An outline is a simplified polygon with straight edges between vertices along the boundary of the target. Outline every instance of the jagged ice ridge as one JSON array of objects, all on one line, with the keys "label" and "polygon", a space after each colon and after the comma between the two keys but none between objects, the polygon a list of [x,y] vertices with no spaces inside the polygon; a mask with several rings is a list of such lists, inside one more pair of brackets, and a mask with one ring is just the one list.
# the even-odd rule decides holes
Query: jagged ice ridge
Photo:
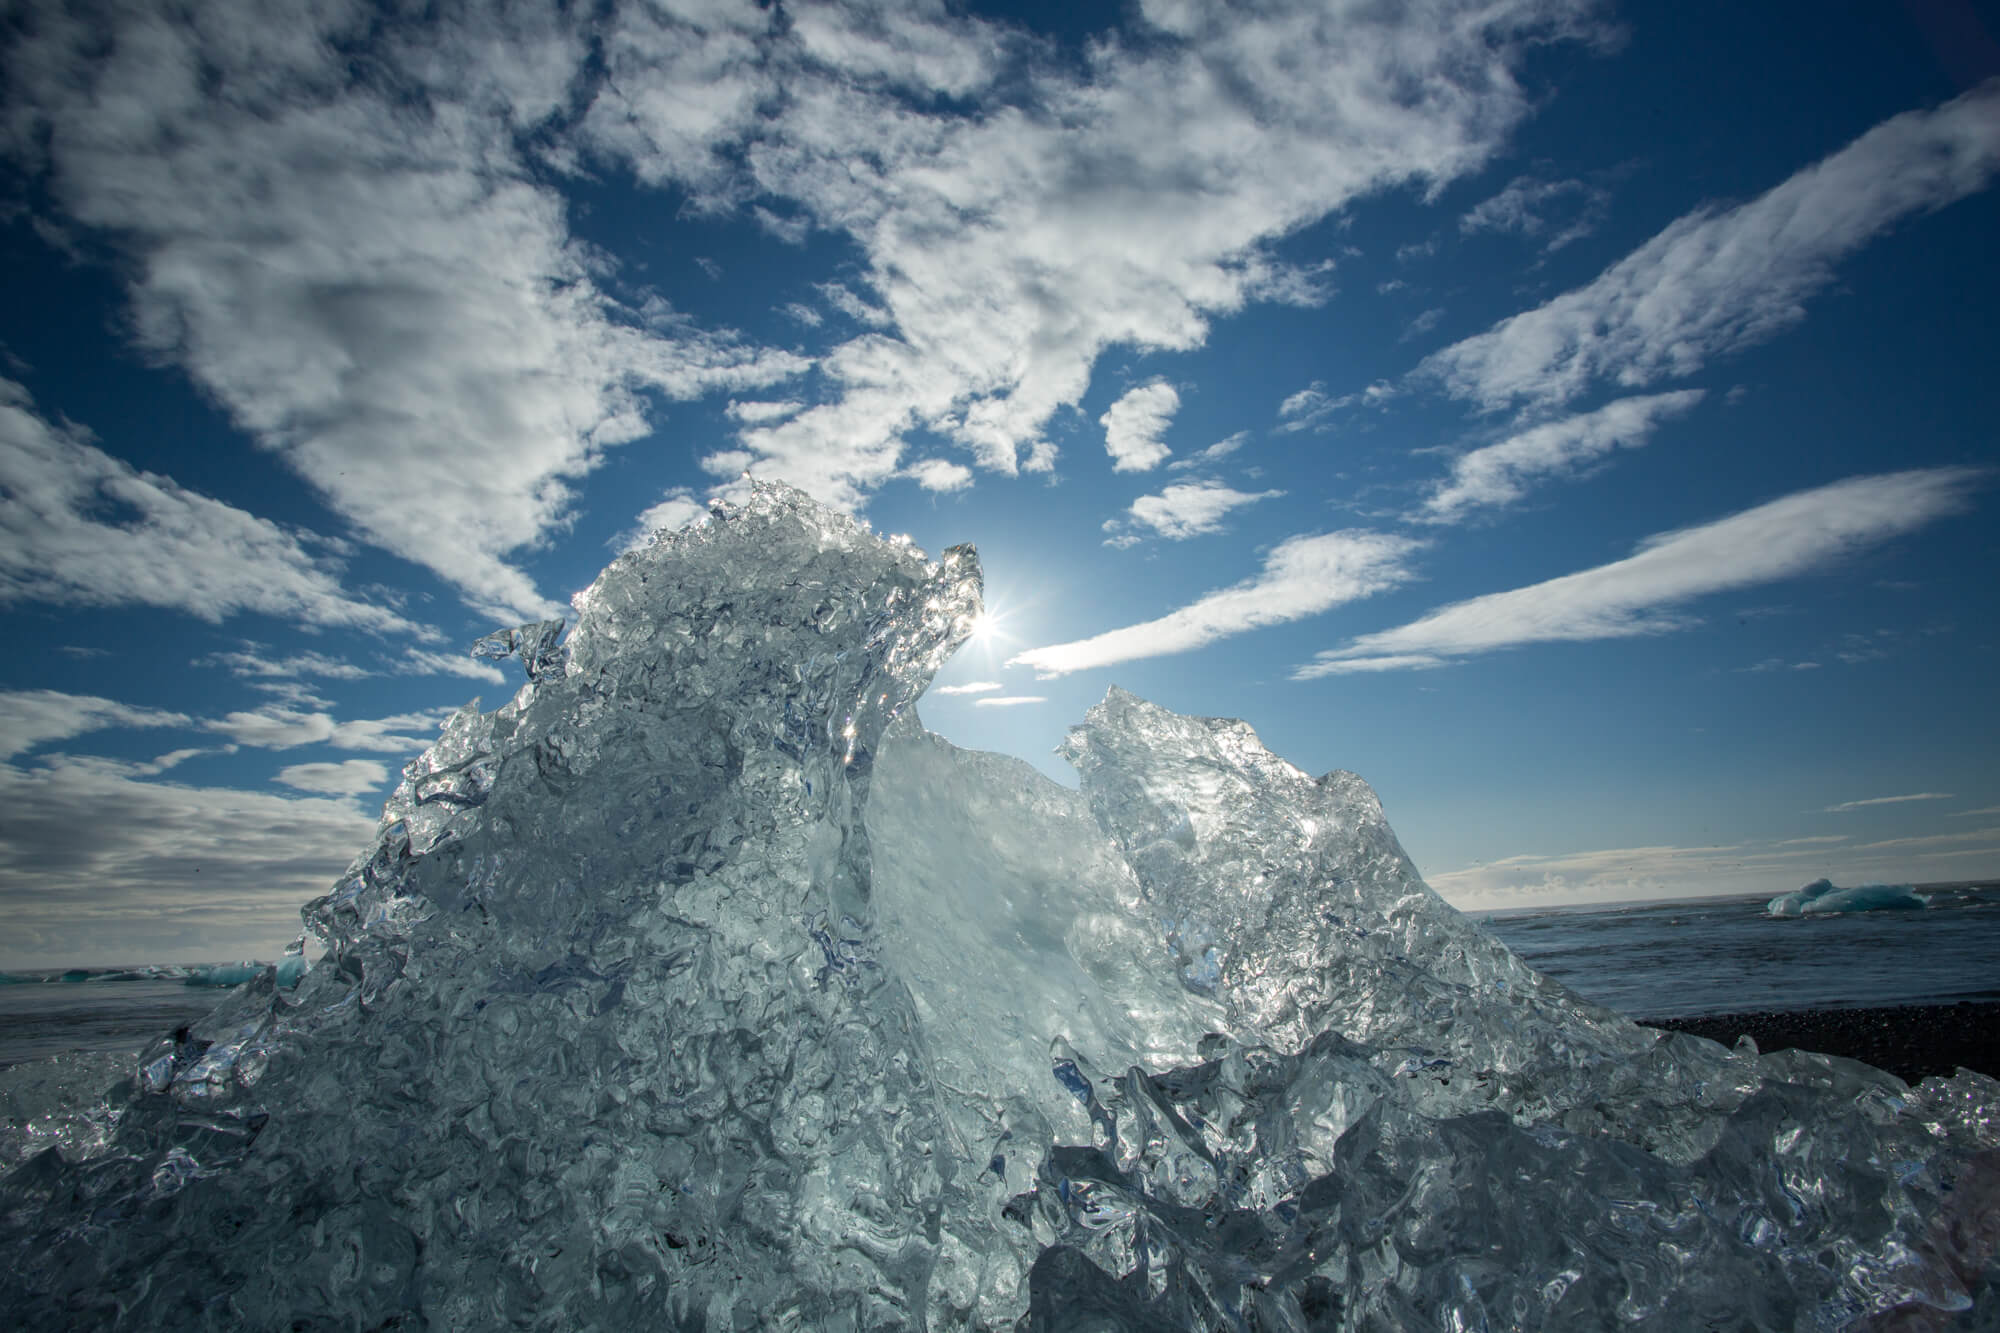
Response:
[{"label": "jagged ice ridge", "polygon": [[85,1129],[37,1152],[0,1183],[0,1305],[29,1327],[1108,1329],[1851,1328],[1888,1316],[1988,1328],[1999,1318],[2000,1084],[1969,1071],[1912,1088],[1863,1064],[1646,1031],[1535,973],[1425,887],[1359,777],[1311,777],[1269,752],[1243,722],[1178,716],[1114,688],[1064,744],[1083,784],[1073,793],[1012,758],[961,750],[923,730],[911,705],[978,616],[982,574],[968,546],[933,561],[783,487],[760,484],[749,501],[619,558],[579,599],[573,632],[546,623],[488,637],[479,651],[520,656],[530,680],[503,708],[459,712],[389,801],[377,841],[305,915],[325,954],[292,991],[263,975],[188,1034],[156,1043]]}]

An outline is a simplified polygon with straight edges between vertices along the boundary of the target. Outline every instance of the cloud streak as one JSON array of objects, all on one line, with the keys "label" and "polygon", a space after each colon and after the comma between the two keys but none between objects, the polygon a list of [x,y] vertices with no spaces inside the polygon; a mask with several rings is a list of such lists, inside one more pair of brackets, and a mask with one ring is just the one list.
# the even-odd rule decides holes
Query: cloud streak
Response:
[{"label": "cloud streak", "polygon": [[48,743],[111,728],[187,727],[192,720],[183,713],[128,705],[104,698],[43,689],[0,692],[0,760],[10,759]]},{"label": "cloud streak", "polygon": [[1834,264],[1909,217],[1938,209],[1987,187],[2000,171],[2000,78],[1935,109],[1898,115],[1756,199],[1729,209],[1705,208],[1685,215],[1591,282],[1428,357],[1417,373],[1485,409],[1561,406],[1601,381],[1631,388],[1692,374],[1712,358],[1758,343],[1803,320],[1806,302],[1833,280]]},{"label": "cloud streak", "polygon": [[1906,802],[1955,799],[1950,793],[1932,793],[1926,792],[1885,797],[1870,798],[1846,802],[1826,807],[1824,813],[1838,813],[1879,806],[1901,804]]},{"label": "cloud streak", "polygon": [[1259,575],[1211,594],[1163,617],[1099,634],[1087,639],[1033,649],[1011,658],[1009,665],[1026,665],[1044,679],[1127,661],[1180,653],[1256,628],[1298,620],[1399,585],[1412,578],[1406,561],[1422,544],[1412,539],[1378,532],[1351,530],[1327,534],[1293,537],[1272,548]]},{"label": "cloud streak", "polygon": [[1532,427],[1495,444],[1469,452],[1456,460],[1449,478],[1440,483],[1415,517],[1433,523],[1455,523],[1475,509],[1498,507],[1523,498],[1535,481],[1570,473],[1618,449],[1642,447],[1661,422],[1688,412],[1705,397],[1705,390],[1686,390],[1617,400],[1597,410]]},{"label": "cloud streak", "polygon": [[1169,485],[1160,494],[1143,496],[1134,501],[1128,510],[1132,523],[1151,529],[1154,534],[1169,540],[1184,540],[1221,531],[1224,519],[1235,509],[1266,499],[1283,496],[1285,491],[1274,489],[1253,493],[1238,491],[1216,480]]},{"label": "cloud streak", "polygon": [[1627,559],[1543,582],[1452,604],[1404,626],[1359,637],[1342,648],[1324,651],[1291,673],[1297,681],[1361,671],[1437,666],[1453,659],[1527,644],[1627,637],[1665,632],[1694,623],[1678,608],[1701,596],[1811,573],[1850,554],[1962,510],[1984,473],[1972,468],[1934,468],[1855,478],[1791,495],[1705,525],[1655,536]]}]

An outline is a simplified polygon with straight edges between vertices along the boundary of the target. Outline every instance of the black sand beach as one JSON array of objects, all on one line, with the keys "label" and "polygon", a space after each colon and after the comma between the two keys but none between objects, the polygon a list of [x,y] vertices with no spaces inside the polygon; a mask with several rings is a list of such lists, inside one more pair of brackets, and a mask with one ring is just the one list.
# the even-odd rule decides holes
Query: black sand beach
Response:
[{"label": "black sand beach", "polygon": [[2000,1079],[2000,1002],[1962,1002],[1957,1004],[1743,1013],[1687,1018],[1639,1020],[1647,1026],[1703,1036],[1732,1046],[1741,1035],[1749,1035],[1763,1052],[1794,1048],[1847,1057],[1875,1066],[1912,1083],[1931,1075],[1950,1076],[1960,1066]]}]

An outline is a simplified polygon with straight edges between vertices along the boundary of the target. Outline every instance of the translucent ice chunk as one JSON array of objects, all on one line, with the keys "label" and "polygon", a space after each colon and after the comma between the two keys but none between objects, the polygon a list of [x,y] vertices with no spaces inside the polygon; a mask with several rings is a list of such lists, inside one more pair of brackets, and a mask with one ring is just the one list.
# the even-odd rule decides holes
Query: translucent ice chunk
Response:
[{"label": "translucent ice chunk", "polygon": [[475,641],[470,651],[475,658],[496,661],[518,656],[530,681],[538,681],[561,673],[566,665],[566,653],[560,642],[567,621],[555,619],[493,632]]},{"label": "translucent ice chunk", "polygon": [[964,751],[922,731],[909,705],[979,615],[980,569],[969,547],[931,561],[783,488],[759,485],[748,503],[619,558],[578,600],[572,635],[509,632],[544,665],[498,710],[463,709],[404,775],[371,845],[304,914],[325,955],[290,989],[265,967],[202,1021],[146,1049],[130,1083],[101,1101],[61,1091],[65,1129],[0,1182],[0,1309],[28,1327],[1377,1329],[1992,1326],[2000,1187],[2000,1085],[1969,1072],[1913,1088],[1861,1064],[1791,1051],[1769,1056],[1641,1029],[1543,979],[1434,896],[1413,871],[1365,783],[1348,773],[1312,778],[1271,754],[1242,722],[1182,717],[1114,689],[1068,740],[1083,786],[1071,793],[1016,760]]}]

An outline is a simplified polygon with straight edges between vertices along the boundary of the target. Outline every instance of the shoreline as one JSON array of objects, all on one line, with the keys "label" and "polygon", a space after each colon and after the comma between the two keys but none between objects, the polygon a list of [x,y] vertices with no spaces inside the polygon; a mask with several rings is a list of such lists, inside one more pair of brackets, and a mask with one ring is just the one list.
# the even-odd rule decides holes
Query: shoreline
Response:
[{"label": "shoreline", "polygon": [[1855,1059],[1893,1074],[1913,1085],[1925,1076],[1950,1076],[1960,1066],[2000,1079],[2000,1001],[1967,1001],[1948,1004],[1846,1009],[1747,1012],[1679,1018],[1634,1019],[1643,1026],[1701,1036],[1732,1047],[1740,1036],[1749,1035],[1762,1053],[1794,1048]]}]

